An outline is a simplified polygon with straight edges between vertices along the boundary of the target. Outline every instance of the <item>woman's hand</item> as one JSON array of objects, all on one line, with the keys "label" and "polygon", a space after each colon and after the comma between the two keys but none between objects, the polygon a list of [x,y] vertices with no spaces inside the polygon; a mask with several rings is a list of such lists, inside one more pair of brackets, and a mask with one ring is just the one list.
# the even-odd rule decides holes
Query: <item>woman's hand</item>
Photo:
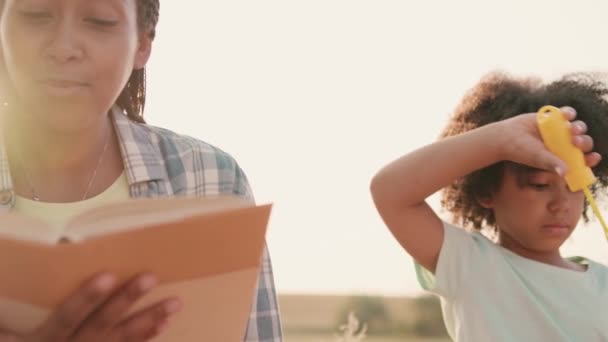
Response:
[{"label": "woman's hand", "polygon": [[41,327],[31,334],[23,336],[6,331],[0,332],[0,342],[100,342],[147,341],[161,333],[168,323],[169,317],[180,309],[180,302],[174,298],[163,300],[130,315],[125,318],[125,313],[131,308],[133,304],[156,285],[157,281],[152,274],[142,274],[120,286],[116,282],[116,278],[109,274],[101,274],[86,282],[63,302]]}]

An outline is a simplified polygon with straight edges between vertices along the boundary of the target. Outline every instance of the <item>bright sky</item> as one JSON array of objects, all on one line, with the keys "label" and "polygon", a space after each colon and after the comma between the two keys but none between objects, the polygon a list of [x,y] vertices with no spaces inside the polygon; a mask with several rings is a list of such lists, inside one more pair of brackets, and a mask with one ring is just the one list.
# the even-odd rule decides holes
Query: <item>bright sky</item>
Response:
[{"label": "bright sky", "polygon": [[[380,167],[397,157],[434,140],[461,96],[485,73],[498,68],[521,76],[531,73],[550,78],[567,71],[590,70],[605,71],[608,64],[608,2],[603,0],[557,1],[499,1],[309,0],[305,1],[265,0],[200,1],[162,0],[158,39],[149,66],[147,119],[150,123],[205,140],[233,154],[247,174],[259,203],[275,203],[268,238],[278,291],[285,293],[362,293],[396,295],[420,293],[410,258],[398,246],[375,212],[368,190],[369,180]],[[608,246],[596,222],[577,231],[564,248],[565,254],[582,254],[608,264]]]}]

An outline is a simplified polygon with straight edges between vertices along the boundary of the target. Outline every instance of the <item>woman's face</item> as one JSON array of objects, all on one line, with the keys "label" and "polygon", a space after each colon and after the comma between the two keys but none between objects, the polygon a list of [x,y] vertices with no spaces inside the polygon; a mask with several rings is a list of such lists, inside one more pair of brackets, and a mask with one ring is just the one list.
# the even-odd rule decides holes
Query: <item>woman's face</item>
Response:
[{"label": "woman's face", "polygon": [[136,0],[5,0],[0,23],[0,40],[11,96],[10,101],[16,101],[27,115],[31,115],[34,122],[62,131],[78,129],[97,121],[99,115],[105,115],[120,94],[133,70],[145,67],[150,51],[150,39],[138,29]]}]

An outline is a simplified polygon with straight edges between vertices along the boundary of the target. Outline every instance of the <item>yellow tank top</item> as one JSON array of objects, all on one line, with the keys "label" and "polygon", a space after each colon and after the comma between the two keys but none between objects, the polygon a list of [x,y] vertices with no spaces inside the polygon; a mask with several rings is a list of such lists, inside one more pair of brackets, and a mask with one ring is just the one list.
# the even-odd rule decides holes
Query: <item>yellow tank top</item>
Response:
[{"label": "yellow tank top", "polygon": [[107,204],[130,199],[128,182],[124,171],[110,187],[98,195],[82,201],[67,203],[53,203],[34,201],[17,195],[14,210],[18,213],[47,222],[58,236],[62,236],[65,228],[65,224],[73,217],[89,209]]}]

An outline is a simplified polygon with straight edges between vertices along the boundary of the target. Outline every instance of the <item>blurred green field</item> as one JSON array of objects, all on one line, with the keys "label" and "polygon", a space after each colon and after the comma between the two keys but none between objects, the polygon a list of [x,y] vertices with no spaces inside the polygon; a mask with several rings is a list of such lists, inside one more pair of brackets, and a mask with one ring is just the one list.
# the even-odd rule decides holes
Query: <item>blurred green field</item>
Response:
[{"label": "blurred green field", "polygon": [[285,342],[335,342],[340,341],[338,335],[340,326],[346,323],[347,312],[353,312],[358,319],[372,318],[372,325],[365,338],[360,342],[401,342],[405,341],[420,342],[449,342],[441,317],[439,302],[433,297],[416,297],[412,298],[402,297],[388,297],[313,295],[293,295],[279,294],[279,304],[283,326]]},{"label": "blurred green field", "polygon": [[[284,337],[285,342],[333,342],[337,340],[336,336],[317,334],[291,334],[287,333]],[[410,337],[367,337],[361,341],[364,342],[451,342],[451,339],[429,339]]]}]

